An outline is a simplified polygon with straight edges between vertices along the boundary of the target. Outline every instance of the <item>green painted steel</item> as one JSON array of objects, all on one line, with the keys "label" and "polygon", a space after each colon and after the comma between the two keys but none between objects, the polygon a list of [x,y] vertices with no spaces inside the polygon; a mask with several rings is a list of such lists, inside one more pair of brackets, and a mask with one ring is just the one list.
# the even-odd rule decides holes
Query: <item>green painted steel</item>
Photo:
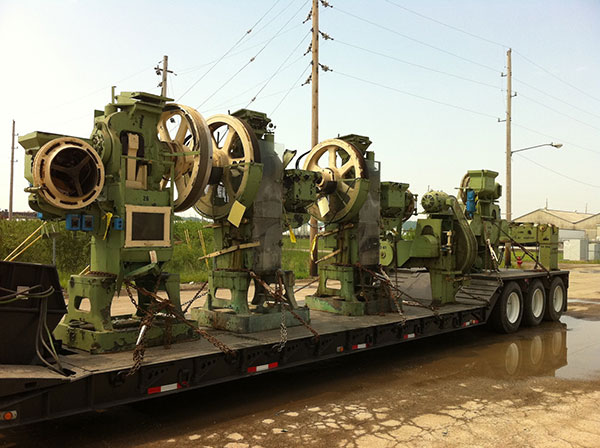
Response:
[{"label": "green painted steel", "polygon": [[[131,349],[136,344],[141,318],[150,303],[150,298],[138,293],[139,310],[135,315],[111,316],[111,306],[115,292],[119,291],[126,280],[153,291],[163,290],[176,308],[180,310],[179,287],[179,275],[162,272],[162,267],[172,256],[172,225],[174,200],[172,187],[165,186],[164,179],[174,179],[174,159],[168,144],[160,140],[157,133],[160,118],[169,99],[143,92],[123,92],[102,111],[95,111],[94,128],[89,139],[80,139],[90,145],[100,158],[105,177],[103,186],[97,198],[85,207],[68,209],[51,204],[40,187],[30,188],[29,201],[31,208],[41,213],[43,220],[87,218],[92,225],[88,230],[91,237],[90,274],[71,276],[67,290],[69,299],[67,316],[55,331],[55,336],[68,346],[96,353]],[[34,170],[42,157],[35,158],[42,147],[67,136],[37,132],[19,138],[26,154],[25,177],[34,185]],[[152,345],[192,337],[188,325],[172,323],[165,330],[165,319],[157,319],[146,335],[145,344]],[[60,157],[65,158],[63,167],[73,163],[67,156],[77,157],[77,153],[68,146],[55,156],[49,155],[43,163],[52,163]],[[60,188],[59,172],[51,172]]]},{"label": "green painted steel", "polygon": [[[302,323],[290,313],[291,309],[306,322],[310,321],[308,307],[299,307],[294,296],[295,277],[293,272],[281,270],[282,228],[288,229],[307,221],[305,207],[313,200],[314,180],[313,174],[298,170],[284,170],[282,161],[275,151],[274,130],[269,119],[264,113],[243,109],[214,123],[215,130],[222,123],[230,122],[228,132],[234,132],[235,126],[240,130],[246,129],[251,133],[248,140],[238,133],[234,138],[239,139],[238,146],[229,150],[243,152],[245,160],[254,159],[243,164],[235,163],[215,173],[211,181],[214,185],[235,184],[237,178],[244,178],[239,184],[237,201],[243,206],[242,216],[239,223],[229,215],[223,216],[207,206],[199,206],[195,209],[204,216],[214,221],[215,254],[212,258],[213,269],[209,274],[207,301],[203,306],[191,310],[192,316],[199,324],[238,333],[248,333],[279,328],[283,320],[284,326],[296,326]],[[252,278],[251,272],[273,288],[281,282],[283,303],[276,301],[262,283]],[[224,208],[230,209],[234,198],[216,196],[201,200],[205,203],[220,201]],[[242,165],[244,171],[231,176],[229,170],[238,170]],[[254,297],[250,298],[251,285],[254,290]]]},{"label": "green painted steel", "polygon": [[[469,284],[471,273],[494,270],[498,265],[500,236],[502,229],[506,228],[506,222],[500,218],[500,209],[496,203],[501,193],[501,187],[495,182],[496,172],[485,170],[472,170],[463,179],[459,194],[461,202],[455,197],[440,191],[430,191],[423,196],[421,205],[429,217],[417,220],[414,239],[410,240],[403,240],[400,233],[395,234],[396,267],[424,267],[430,272],[432,296],[434,303],[442,304],[453,303],[458,291]],[[471,200],[472,213],[467,211],[467,200]],[[389,232],[385,237],[390,240]]]},{"label": "green painted steel", "polygon": [[551,270],[558,270],[558,258],[559,228],[553,225],[528,223],[518,223],[512,222],[508,227],[508,235],[503,233],[500,237],[502,241],[506,241],[508,236],[513,241],[528,248],[538,248],[537,259],[544,268]]},{"label": "green painted steel", "polygon": [[[384,313],[392,310],[389,290],[373,273],[379,271],[380,263],[380,228],[385,219],[390,223],[395,223],[395,213],[402,205],[407,184],[400,184],[404,189],[398,196],[388,183],[382,188],[380,181],[380,168],[373,152],[367,150],[371,143],[368,137],[352,134],[338,139],[355,148],[354,152],[338,151],[337,156],[340,160],[342,167],[353,163],[357,166],[362,166],[362,173],[354,173],[354,179],[332,179],[337,184],[332,187],[327,184],[321,186],[318,197],[324,198],[331,194],[329,188],[341,197],[340,204],[336,198],[328,198],[332,211],[324,216],[333,215],[335,219],[329,222],[325,221],[323,232],[319,235],[319,249],[331,249],[331,256],[318,261],[319,284],[315,294],[306,298],[309,308],[332,313],[353,316]],[[382,218],[381,191],[385,191],[386,216]],[[345,186],[352,184],[353,189],[353,197],[344,198]],[[318,145],[309,156],[320,157]],[[328,166],[335,173],[343,171],[337,166]],[[337,207],[346,211],[343,216],[339,216]],[[344,148],[343,143],[337,143],[337,147]],[[330,157],[328,162],[332,165],[334,159]],[[315,217],[323,219],[323,215]],[[351,207],[344,206],[352,203]]]}]

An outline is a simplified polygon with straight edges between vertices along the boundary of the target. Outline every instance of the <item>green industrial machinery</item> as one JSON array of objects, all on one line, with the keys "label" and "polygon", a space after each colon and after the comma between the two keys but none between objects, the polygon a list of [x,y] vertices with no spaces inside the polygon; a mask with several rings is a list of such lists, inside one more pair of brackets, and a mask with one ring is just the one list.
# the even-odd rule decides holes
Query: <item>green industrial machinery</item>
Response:
[{"label": "green industrial machinery", "polygon": [[[508,230],[505,221],[500,218],[500,210],[496,202],[501,194],[501,186],[495,182],[496,172],[485,170],[474,170],[467,173],[462,180],[459,192],[460,201],[455,197],[440,191],[431,191],[422,196],[421,205],[428,216],[417,221],[414,239],[405,241],[399,233],[395,240],[389,233],[384,236],[386,250],[382,252],[381,257],[387,265],[405,268],[423,267],[427,269],[430,275],[433,302],[439,304],[453,303],[460,288],[468,284],[471,273],[498,268],[498,248],[501,232]],[[395,244],[395,251],[389,249],[390,244]],[[394,262],[389,262],[394,254]]]},{"label": "green industrial machinery", "polygon": [[[550,224],[519,223],[511,222],[508,227],[508,234],[503,232],[500,236],[501,242],[511,241],[513,244],[512,248],[515,249],[515,245],[519,247],[533,255],[533,261],[544,269],[551,270],[558,270],[558,241],[559,231],[558,227]],[[537,254],[533,254],[528,250],[533,247]]]},{"label": "green industrial machinery", "polygon": [[380,199],[381,219],[380,260],[381,265],[386,268],[392,265],[395,260],[395,241],[402,237],[402,226],[416,211],[416,206],[417,196],[410,192],[409,188],[409,184],[393,182],[381,182],[381,189]]},{"label": "green industrial machinery", "polygon": [[[241,110],[231,115],[217,115],[207,120],[213,143],[213,163],[208,186],[195,206],[196,211],[213,221],[215,252],[204,256],[212,258],[213,268],[210,273],[207,299],[203,307],[192,309],[192,316],[199,324],[240,333],[247,333],[287,326],[297,325],[310,320],[308,307],[298,307],[294,297],[295,273],[281,269],[282,227],[295,226],[305,221],[302,212],[304,207],[314,199],[314,174],[295,170],[285,170],[284,164],[275,151],[274,128],[265,114],[248,110]],[[254,295],[249,304],[248,293],[254,282]],[[284,158],[286,165],[294,154],[286,152]]]},{"label": "green industrial machinery", "polygon": [[68,285],[68,313],[55,331],[55,336],[68,346],[96,353],[131,349],[143,336],[147,346],[167,343],[192,336],[191,328],[183,322],[172,321],[167,313],[158,313],[150,325],[139,327],[153,299],[145,293],[138,293],[136,314],[113,316],[111,310],[114,295],[119,292],[124,283],[149,292],[165,291],[172,307],[180,312],[179,275],[163,272],[163,266],[172,256],[172,213],[190,208],[202,195],[212,169],[212,144],[208,126],[200,114],[191,108],[167,102],[168,98],[140,92],[123,92],[102,110],[94,112],[94,129],[88,139],[38,132],[27,134],[19,139],[26,153],[25,176],[31,185],[28,189],[30,207],[39,212],[44,220],[65,219],[68,230],[89,232],[91,239],[91,259],[88,272],[71,276]]},{"label": "green industrial machinery", "polygon": [[367,136],[349,135],[344,137],[324,141],[315,146],[306,157],[304,169],[318,174],[317,199],[309,208],[310,214],[325,225],[323,231],[318,234],[319,248],[329,249],[330,253],[315,261],[318,265],[319,282],[316,294],[306,297],[306,303],[310,308],[339,314],[357,316],[390,312],[390,301],[389,292],[375,274],[379,269],[380,235],[380,171],[373,152],[367,150],[371,143]]}]

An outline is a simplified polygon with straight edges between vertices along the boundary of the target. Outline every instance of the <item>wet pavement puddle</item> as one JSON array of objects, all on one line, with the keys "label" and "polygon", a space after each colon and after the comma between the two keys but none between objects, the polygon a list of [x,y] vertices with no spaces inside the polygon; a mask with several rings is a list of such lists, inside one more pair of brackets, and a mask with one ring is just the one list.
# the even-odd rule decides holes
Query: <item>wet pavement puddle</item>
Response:
[{"label": "wet pavement puddle", "polygon": [[[540,403],[551,410],[555,400],[574,397],[573,392],[552,390],[557,381],[587,381],[600,379],[600,322],[564,316],[559,323],[544,323],[538,327],[522,329],[514,335],[498,335],[484,328],[474,328],[387,348],[368,351],[321,363],[267,374],[230,383],[116,408],[100,413],[89,413],[0,433],[0,446],[54,446],[49,440],[61,440],[56,446],[159,446],[262,447],[281,446],[284,441],[289,446],[327,446],[364,447],[394,446],[401,441],[426,441],[428,436],[443,439],[452,433],[458,442],[460,435],[472,437],[461,425],[471,425],[480,420],[519,417],[518,408],[536,413]],[[522,408],[530,398],[538,404]],[[600,402],[600,396],[587,400],[594,403]],[[79,427],[86,431],[72,431]]]}]

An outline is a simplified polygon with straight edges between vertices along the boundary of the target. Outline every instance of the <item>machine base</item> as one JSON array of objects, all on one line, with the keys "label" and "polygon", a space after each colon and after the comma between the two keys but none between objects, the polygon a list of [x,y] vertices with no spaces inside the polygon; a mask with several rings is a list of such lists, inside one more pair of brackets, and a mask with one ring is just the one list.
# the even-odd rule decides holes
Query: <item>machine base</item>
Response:
[{"label": "machine base", "polygon": [[[216,310],[212,310],[197,308],[191,311],[192,318],[197,321],[200,326],[205,326],[237,333],[251,333],[279,328],[281,323],[281,312],[277,310],[267,313],[237,314],[230,309],[224,308]],[[289,311],[285,311],[285,325],[289,327],[301,325],[301,322],[294,317]],[[308,307],[299,307],[293,310],[306,322],[310,322],[310,311]]]},{"label": "machine base", "polygon": [[[94,354],[126,351],[134,349],[140,332],[139,324],[141,320],[128,316],[113,317],[113,326],[116,328],[111,331],[99,331],[75,325],[76,321],[69,324],[62,322],[57,326],[53,333],[55,338],[62,340],[64,346],[81,350]],[[163,318],[157,318],[152,326],[146,330],[144,339],[146,347],[166,345],[195,338],[197,334],[186,324],[172,320],[167,324]]]},{"label": "machine base", "polygon": [[375,315],[388,313],[392,311],[391,301],[388,297],[378,298],[363,302],[346,300],[338,296],[327,297],[315,296],[307,296],[305,302],[310,309],[349,316]]}]

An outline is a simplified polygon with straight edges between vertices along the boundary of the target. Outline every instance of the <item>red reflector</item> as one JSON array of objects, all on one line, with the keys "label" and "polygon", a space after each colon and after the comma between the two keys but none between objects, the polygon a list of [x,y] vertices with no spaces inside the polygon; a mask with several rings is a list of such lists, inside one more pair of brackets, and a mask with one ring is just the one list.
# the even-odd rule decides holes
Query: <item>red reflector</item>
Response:
[{"label": "red reflector", "polygon": [[13,420],[17,418],[17,411],[6,411],[2,413],[2,419],[5,421],[9,421]]},{"label": "red reflector", "polygon": [[272,362],[272,363],[255,366],[249,367],[247,368],[247,372],[250,373],[254,373],[272,369],[278,367],[278,362]]}]

